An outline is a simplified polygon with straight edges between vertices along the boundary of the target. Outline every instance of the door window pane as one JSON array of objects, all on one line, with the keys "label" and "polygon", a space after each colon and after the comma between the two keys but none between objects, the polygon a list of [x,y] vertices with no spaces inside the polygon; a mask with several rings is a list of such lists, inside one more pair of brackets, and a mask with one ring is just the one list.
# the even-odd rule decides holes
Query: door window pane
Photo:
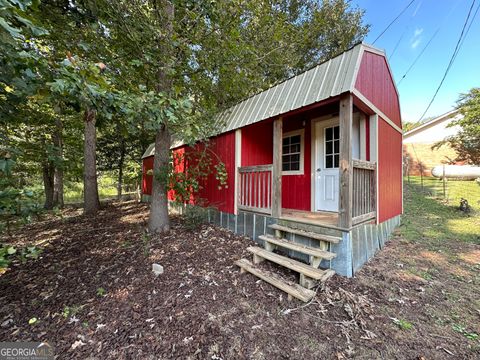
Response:
[{"label": "door window pane", "polygon": [[333,132],[332,128],[327,128],[325,134],[325,140],[327,141],[332,140],[333,136]]},{"label": "door window pane", "polygon": [[332,168],[333,166],[333,156],[331,155],[327,155],[325,158],[325,167],[328,168]]},{"label": "door window pane", "polygon": [[330,127],[325,129],[325,162],[324,164],[325,168],[339,168],[339,145],[340,147],[339,138],[339,126]]},{"label": "door window pane", "polygon": [[332,153],[333,151],[333,142],[329,141],[326,142],[325,150],[327,155]]}]

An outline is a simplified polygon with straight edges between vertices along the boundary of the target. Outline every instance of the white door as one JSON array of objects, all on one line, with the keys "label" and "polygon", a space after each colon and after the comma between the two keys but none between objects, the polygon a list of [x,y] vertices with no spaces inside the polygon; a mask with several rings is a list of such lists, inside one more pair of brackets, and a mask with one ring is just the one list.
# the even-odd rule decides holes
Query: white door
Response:
[{"label": "white door", "polygon": [[339,160],[340,144],[338,118],[326,121],[320,121],[315,123],[315,190],[315,211],[330,211],[334,212],[338,211],[339,199]]}]

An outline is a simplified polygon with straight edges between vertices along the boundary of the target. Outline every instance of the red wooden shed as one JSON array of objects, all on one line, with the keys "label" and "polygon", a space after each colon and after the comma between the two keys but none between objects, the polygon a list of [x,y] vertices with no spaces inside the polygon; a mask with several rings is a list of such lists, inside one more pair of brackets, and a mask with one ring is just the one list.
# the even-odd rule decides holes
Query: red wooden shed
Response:
[{"label": "red wooden shed", "polygon": [[[343,275],[352,276],[357,269],[381,247],[399,221],[402,209],[402,128],[398,93],[384,52],[367,44],[361,43],[341,54],[305,72],[274,86],[243,101],[219,114],[219,120],[224,126],[222,131],[211,139],[213,149],[226,165],[228,176],[228,186],[218,191],[218,183],[213,174],[198,195],[218,210],[209,212],[209,219],[236,232],[248,235],[266,246],[263,251],[273,248],[287,248],[289,255],[312,263],[312,256],[288,244],[279,245],[274,234],[282,240],[320,249],[331,254],[317,261],[315,268],[330,268]],[[153,165],[153,145],[143,156],[143,193],[146,200],[151,193],[151,176],[146,173]],[[187,146],[173,148],[174,152],[188,151]],[[270,255],[255,254],[257,259]]]}]

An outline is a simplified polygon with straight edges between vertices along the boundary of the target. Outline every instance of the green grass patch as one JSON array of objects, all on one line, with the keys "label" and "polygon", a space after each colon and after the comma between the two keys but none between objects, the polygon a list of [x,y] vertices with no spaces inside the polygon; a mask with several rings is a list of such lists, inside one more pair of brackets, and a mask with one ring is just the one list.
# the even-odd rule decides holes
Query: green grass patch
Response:
[{"label": "green grass patch", "polygon": [[[113,198],[117,196],[117,178],[113,172],[106,172],[97,178],[98,184],[98,188],[100,200]],[[83,202],[83,181],[64,181],[64,199],[65,203],[76,203]],[[43,183],[37,183],[30,187],[40,194],[40,202],[44,203],[44,194]],[[135,187],[131,185],[129,189],[124,188],[123,193],[127,193],[127,190],[131,191]]]},{"label": "green grass patch", "polygon": [[[423,187],[419,177],[410,177],[410,182],[406,181],[404,189],[405,199],[405,212],[403,219],[402,235],[409,241],[416,241],[423,240],[434,243],[436,249],[439,242],[450,240],[458,240],[472,243],[480,244],[480,235],[478,231],[480,227],[480,184],[475,181],[449,181],[445,197],[443,195],[443,185],[441,180],[430,178],[424,179]],[[467,199],[472,210],[468,213],[462,212],[459,208],[461,198]]]},{"label": "green grass patch", "polygon": [[395,325],[396,325],[402,330],[407,331],[413,329],[413,324],[403,319],[400,319],[392,318],[393,321]]}]

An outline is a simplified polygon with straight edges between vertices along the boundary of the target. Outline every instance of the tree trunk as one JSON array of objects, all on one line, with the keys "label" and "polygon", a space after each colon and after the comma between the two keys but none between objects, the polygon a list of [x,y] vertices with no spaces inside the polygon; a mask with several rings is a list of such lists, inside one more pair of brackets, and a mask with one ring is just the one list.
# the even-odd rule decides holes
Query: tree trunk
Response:
[{"label": "tree trunk", "polygon": [[157,132],[155,142],[155,152],[153,170],[152,195],[151,200],[149,224],[149,229],[151,233],[169,232],[170,228],[170,225],[168,213],[168,203],[167,192],[169,165],[170,139],[168,128],[164,127]]},{"label": "tree trunk", "polygon": [[44,186],[44,190],[45,198],[44,207],[47,211],[53,209],[54,175],[54,163],[49,159],[49,155],[46,144],[46,139],[42,137],[41,143],[44,150],[43,159],[41,163],[42,169],[42,174]]},{"label": "tree trunk", "polygon": [[84,120],[85,126],[84,137],[84,213],[87,215],[91,215],[96,214],[99,208],[99,201],[96,168],[96,114],[94,110],[86,109],[84,116]]},{"label": "tree trunk", "polygon": [[122,195],[123,177],[123,171],[125,155],[125,140],[123,137],[120,142],[120,153],[118,173],[117,192],[117,200],[121,200]]},{"label": "tree trunk", "polygon": [[53,136],[53,142],[56,149],[57,163],[55,167],[54,178],[54,186],[53,205],[62,208],[64,207],[64,189],[63,174],[64,176],[63,167],[63,126],[61,118],[57,118],[55,122],[56,129]]},{"label": "tree trunk", "polygon": [[47,211],[53,209],[54,181],[54,165],[51,161],[45,160],[43,161],[42,168],[44,186],[45,200],[44,207]]},{"label": "tree trunk", "polygon": [[[149,224],[149,231],[153,233],[169,232],[170,228],[170,224],[168,212],[168,202],[167,191],[169,167],[170,149],[171,137],[166,121],[162,124],[156,134],[153,172],[152,191]],[[173,32],[174,10],[174,5],[167,0],[162,2],[163,9],[158,13],[165,14],[165,34],[160,44],[165,55],[163,63],[159,64],[158,79],[156,90],[159,92],[169,93],[171,89],[171,80],[168,75],[168,71],[172,65],[172,48],[171,48]]]}]

